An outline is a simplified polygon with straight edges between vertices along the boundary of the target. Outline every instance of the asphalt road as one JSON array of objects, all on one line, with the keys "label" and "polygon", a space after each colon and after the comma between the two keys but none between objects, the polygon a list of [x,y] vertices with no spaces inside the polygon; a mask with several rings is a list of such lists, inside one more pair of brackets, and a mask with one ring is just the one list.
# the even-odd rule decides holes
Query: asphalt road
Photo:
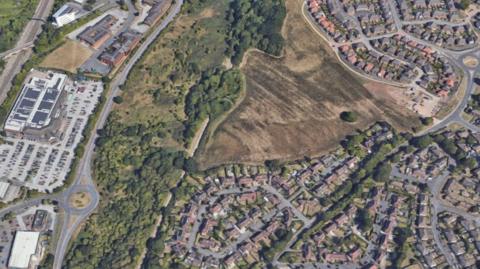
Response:
[{"label": "asphalt road", "polygon": [[[95,141],[97,137],[96,130],[103,128],[104,125],[113,106],[113,98],[118,94],[121,85],[125,83],[127,76],[149,46],[158,36],[161,32],[174,18],[178,13],[184,1],[180,0],[175,3],[171,12],[163,21],[144,41],[119,74],[115,77],[111,83],[111,91],[108,96],[107,100],[94,129],[95,131],[91,136],[86,146],[86,153],[80,162],[79,169],[74,182],[71,187],[57,197],[60,200],[61,206],[65,208],[66,214],[73,214],[78,217],[73,225],[67,225],[67,222],[64,223],[59,241],[58,240],[55,258],[54,269],[60,268],[71,237],[73,233],[78,227],[90,214],[97,206],[99,201],[99,196],[92,180],[91,170],[91,165],[94,155]],[[467,87],[465,95],[462,100],[450,114],[436,125],[428,130],[430,132],[435,131],[446,126],[452,122],[466,122],[461,118],[461,114],[468,101],[469,97],[473,91],[473,79],[474,73],[478,70],[471,70],[463,64],[462,60],[465,55],[460,53],[450,53],[447,51],[441,50],[450,59],[464,72],[467,82]],[[68,197],[76,191],[87,191],[93,197],[92,202],[86,209],[77,209],[71,208],[68,204]],[[129,7],[130,13],[134,10],[130,1],[126,1]],[[472,50],[468,50],[469,55],[476,52]],[[82,184],[82,179],[85,180]]]},{"label": "asphalt road", "polygon": [[[475,85],[473,81],[475,77],[480,76],[480,65],[473,67],[465,65],[463,61],[467,56],[474,57],[480,62],[480,49],[477,45],[477,47],[461,51],[454,51],[445,49],[434,45],[421,39],[415,38],[402,30],[403,23],[398,16],[397,9],[393,1],[388,1],[390,6],[398,34],[405,35],[420,44],[432,47],[449,59],[463,74],[463,78],[466,82],[466,87],[464,95],[451,111],[449,114],[429,128],[415,135],[422,135],[438,131],[448,126],[453,123],[457,123],[474,132],[480,132],[480,128],[475,126],[463,119],[462,114],[467,105],[469,100],[475,89]],[[455,258],[441,241],[440,237],[440,232],[438,228],[438,213],[444,211],[448,211],[476,221],[480,224],[480,219],[461,211],[456,208],[442,204],[438,197],[440,191],[444,184],[447,175],[443,175],[428,182],[432,193],[432,207],[433,213],[431,226],[436,244],[447,260],[449,265],[454,268],[458,266]],[[360,40],[367,45],[371,39],[366,37],[361,33],[361,29],[358,29],[361,34]],[[332,46],[334,50],[340,44],[327,40]],[[305,16],[312,23],[312,16]],[[392,35],[394,34],[387,34],[375,38]]]},{"label": "asphalt road", "polygon": [[[145,39],[134,54],[128,61],[121,72],[118,73],[111,83],[111,89],[104,107],[101,112],[95,128],[88,141],[85,148],[86,152],[80,161],[75,179],[72,185],[63,192],[58,194],[45,195],[40,197],[17,203],[4,209],[0,209],[0,216],[8,212],[39,204],[44,199],[55,200],[59,202],[59,206],[65,210],[65,220],[61,230],[55,253],[54,269],[60,269],[62,264],[64,256],[73,233],[79,226],[95,209],[98,205],[100,197],[92,180],[92,170],[91,166],[94,155],[95,143],[97,136],[96,130],[103,128],[104,125],[113,106],[113,99],[120,91],[119,87],[125,83],[127,76],[149,46],[158,37],[161,32],[175,17],[179,12],[184,0],[177,0],[172,10],[159,26]],[[473,69],[466,67],[462,61],[466,54],[480,56],[480,50],[476,49],[463,53],[441,51],[448,54],[447,56],[463,71],[467,80],[467,89],[464,98],[448,116],[427,131],[428,133],[442,128],[453,122],[463,123],[465,126],[469,127],[462,118],[461,114],[466,105],[474,87],[473,82],[473,77],[477,71],[480,71],[480,67]],[[79,191],[86,192],[91,196],[92,201],[86,208],[78,209],[71,207],[68,202],[70,196],[74,193]],[[33,40],[38,33],[41,25],[41,21],[33,21],[38,23],[29,24],[26,29],[25,33],[19,41],[17,48],[28,45],[29,40]],[[53,4],[53,0],[41,0],[36,17],[48,16],[49,8]],[[130,1],[126,1],[130,11],[128,22],[132,22],[134,8]],[[68,225],[68,220],[75,215],[76,219],[73,224]],[[22,62],[18,58],[16,63]],[[16,57],[16,54],[9,59]],[[1,89],[6,88],[2,85]],[[11,71],[14,75],[16,72]]]},{"label": "asphalt road", "polygon": [[[79,163],[79,168],[73,184],[63,194],[64,202],[68,202],[68,197],[76,191],[86,189],[93,197],[92,202],[88,208],[75,211],[67,207],[69,213],[75,213],[77,219],[71,226],[66,222],[64,223],[60,237],[58,241],[55,254],[54,269],[60,269],[62,264],[64,256],[73,233],[78,227],[92,212],[98,205],[99,199],[99,195],[92,180],[92,170],[91,166],[94,155],[95,141],[97,138],[97,130],[102,129],[105,124],[109,114],[113,106],[113,98],[120,92],[120,86],[124,84],[131,70],[151,44],[153,43],[162,31],[175,17],[179,12],[184,0],[176,0],[175,5],[167,16],[155,30],[145,39],[125,66],[120,73],[118,73],[111,83],[111,91],[108,95],[105,105],[96,123],[96,126],[87,143],[85,149],[86,153]],[[126,1],[131,15],[135,11],[131,1]],[[81,184],[82,178],[86,184]],[[132,20],[128,20],[130,23],[134,20],[132,16]]]},{"label": "asphalt road", "polygon": [[[85,147],[85,153],[78,165],[77,173],[73,182],[70,186],[61,193],[53,194],[47,194],[31,199],[19,202],[0,210],[0,217],[9,212],[21,210],[33,206],[41,204],[42,200],[52,200],[58,202],[58,206],[64,210],[64,219],[59,238],[56,245],[54,265],[53,268],[57,269],[61,268],[64,256],[67,250],[69,242],[74,232],[79,226],[94,211],[98,205],[100,198],[99,194],[93,181],[91,164],[94,156],[95,142],[97,135],[97,130],[103,127],[113,106],[113,97],[119,93],[121,85],[125,83],[128,75],[134,66],[148,48],[156,39],[162,31],[175,17],[179,12],[184,0],[177,0],[171,11],[167,16],[151,33],[142,43],[126,64],[121,72],[118,73],[111,83],[110,91],[107,97],[107,100],[100,114],[93,132]],[[35,38],[39,32],[42,22],[36,20],[27,25],[16,47],[20,50],[31,43]],[[91,199],[90,204],[81,209],[73,207],[69,204],[69,200],[72,194],[79,192],[87,192]],[[15,68],[6,70],[11,81],[17,72],[18,73],[21,66],[29,57],[21,57],[23,53],[30,53],[26,49],[9,58]],[[34,17],[41,18],[46,18],[50,12],[54,0],[41,0]],[[129,16],[122,31],[127,29],[133,22],[134,18],[135,8],[131,1],[126,1],[129,11]],[[73,223],[69,223],[72,218],[76,218]],[[0,94],[6,95],[6,91]]]}]

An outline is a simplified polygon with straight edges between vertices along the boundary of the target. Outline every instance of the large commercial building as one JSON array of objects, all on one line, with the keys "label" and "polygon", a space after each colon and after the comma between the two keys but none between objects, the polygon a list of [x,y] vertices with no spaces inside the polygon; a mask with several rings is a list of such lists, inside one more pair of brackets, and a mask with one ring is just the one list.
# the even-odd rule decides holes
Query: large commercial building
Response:
[{"label": "large commercial building", "polygon": [[5,123],[4,129],[7,136],[12,137],[24,137],[31,140],[40,141],[47,141],[61,134],[61,124],[58,120],[62,114],[62,106],[65,101],[67,94],[64,92],[67,76],[63,74],[50,72],[44,73],[36,71],[32,71],[29,75],[17,100]]},{"label": "large commercial building", "polygon": [[61,27],[76,20],[78,15],[81,11],[81,8],[71,3],[68,3],[64,5],[53,15],[54,22],[54,26]]},{"label": "large commercial building", "polygon": [[30,268],[31,261],[33,257],[39,254],[38,241],[39,241],[40,233],[31,231],[17,231],[15,235],[14,242],[11,250],[9,259],[8,264],[8,268],[17,269]]}]

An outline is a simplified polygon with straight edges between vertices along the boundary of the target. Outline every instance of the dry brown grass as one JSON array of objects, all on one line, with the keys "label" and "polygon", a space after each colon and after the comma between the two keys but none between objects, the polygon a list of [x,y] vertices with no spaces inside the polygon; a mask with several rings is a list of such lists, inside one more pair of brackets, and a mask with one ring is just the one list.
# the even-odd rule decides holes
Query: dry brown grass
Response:
[{"label": "dry brown grass", "polygon": [[77,69],[90,57],[95,53],[89,48],[83,45],[77,41],[68,40],[65,44],[60,47],[47,56],[41,64],[42,67],[63,70],[73,73],[76,73]]},{"label": "dry brown grass", "polygon": [[473,68],[477,66],[479,62],[478,62],[477,58],[470,56],[468,56],[463,59],[463,63],[469,67]]},{"label": "dry brown grass", "polygon": [[69,201],[70,205],[76,208],[80,208],[78,209],[84,208],[90,204],[91,200],[91,198],[89,194],[85,192],[77,192],[79,193],[75,193],[71,196]]},{"label": "dry brown grass", "polygon": [[[413,123],[418,124],[415,115],[398,105],[386,94],[374,95],[362,86],[363,81],[343,68],[324,40],[313,31],[304,19],[301,13],[302,0],[287,0],[287,16],[283,32],[286,42],[284,55],[279,58],[271,57],[255,50],[248,52],[242,70],[246,76],[247,92],[244,101],[227,118],[207,140],[199,150],[197,158],[202,169],[230,162],[259,163],[267,159],[296,159],[306,155],[313,156],[326,152],[337,146],[340,140],[356,129],[362,129],[379,120],[387,120],[400,129],[410,129]],[[360,116],[356,124],[349,124],[339,120],[339,114],[346,110],[357,112]]]}]

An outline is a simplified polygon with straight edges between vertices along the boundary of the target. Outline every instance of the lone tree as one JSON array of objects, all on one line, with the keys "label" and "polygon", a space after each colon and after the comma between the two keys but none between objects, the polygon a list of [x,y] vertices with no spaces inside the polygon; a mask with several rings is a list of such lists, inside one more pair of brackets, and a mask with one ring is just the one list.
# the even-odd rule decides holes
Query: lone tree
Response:
[{"label": "lone tree", "polygon": [[364,209],[359,209],[356,217],[355,220],[358,226],[358,228],[364,232],[366,232],[372,228],[373,223],[372,218],[369,213],[368,210]]},{"label": "lone tree", "polygon": [[426,126],[432,125],[433,121],[433,118],[431,117],[422,117],[421,120],[422,124]]},{"label": "lone tree", "polygon": [[340,118],[344,121],[349,122],[353,122],[357,121],[357,117],[358,118],[356,113],[351,111],[345,111],[340,114]]},{"label": "lone tree", "polygon": [[424,149],[431,145],[434,142],[432,137],[428,134],[423,136],[414,138],[411,140],[411,144],[416,147],[422,149]]},{"label": "lone tree", "polygon": [[123,98],[120,96],[116,96],[114,97],[113,98],[113,102],[117,103],[115,104],[119,104],[123,103]]}]

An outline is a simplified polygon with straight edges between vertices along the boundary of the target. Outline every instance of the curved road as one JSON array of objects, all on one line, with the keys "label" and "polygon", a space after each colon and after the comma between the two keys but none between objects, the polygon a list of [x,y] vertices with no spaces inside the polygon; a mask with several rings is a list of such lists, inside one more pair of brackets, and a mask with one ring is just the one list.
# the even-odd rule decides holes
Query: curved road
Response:
[{"label": "curved road", "polygon": [[[91,166],[94,154],[95,142],[97,138],[97,130],[102,129],[113,106],[113,98],[117,95],[120,90],[120,86],[124,84],[129,73],[148,48],[157,38],[160,34],[175,17],[180,11],[184,0],[177,0],[167,17],[157,27],[142,43],[120,73],[118,73],[111,83],[111,91],[108,95],[106,103],[101,112],[92,134],[86,145],[86,152],[79,164],[79,168],[73,185],[64,192],[64,199],[79,190],[87,190],[93,197],[92,202],[87,208],[75,211],[69,210],[70,213],[76,213],[77,218],[73,224],[69,226],[67,222],[68,217],[63,225],[61,234],[57,244],[53,269],[60,269],[70,240],[73,233],[79,226],[92,212],[97,206],[99,202],[99,195],[92,180],[92,171]],[[130,12],[134,12],[134,7],[130,1],[126,1]],[[82,179],[86,180],[86,185],[79,184]],[[68,203],[68,200],[64,200],[64,203]]]},{"label": "curved road", "polygon": [[[475,89],[475,85],[473,80],[480,72],[480,64],[475,67],[466,66],[463,60],[468,56],[473,57],[480,63],[480,51],[479,44],[475,48],[471,48],[461,51],[454,51],[439,47],[423,40],[412,36],[402,30],[403,23],[398,16],[394,1],[388,0],[397,30],[394,34],[401,34],[406,36],[420,44],[432,47],[452,62],[464,75],[463,79],[466,79],[466,87],[464,95],[461,99],[450,112],[449,114],[429,128],[416,134],[417,135],[422,135],[434,132],[446,127],[453,123],[457,123],[474,132],[480,132],[480,127],[475,126],[463,119],[462,114],[467,105],[469,100]],[[440,239],[437,227],[437,212],[447,210],[458,214],[456,208],[448,208],[444,205],[434,204],[435,213],[432,222],[433,231],[436,243],[447,259],[449,265],[454,268],[457,268],[456,261],[444,247]],[[315,28],[316,22],[312,22],[313,18],[304,14],[310,25]],[[365,37],[362,32],[360,41],[367,44],[370,39]],[[334,44],[334,42],[325,37],[315,29],[318,34],[319,34],[331,44]],[[305,1],[303,8],[305,12]],[[437,190],[432,194],[436,195]],[[441,185],[436,185],[437,189]],[[353,71],[357,74],[360,72]],[[338,56],[338,52],[334,51]]]},{"label": "curved road", "polygon": [[[92,180],[92,171],[91,166],[94,155],[95,141],[97,138],[97,130],[103,127],[113,106],[113,99],[118,93],[120,89],[119,87],[124,84],[129,73],[148,48],[156,39],[162,31],[175,17],[179,12],[184,0],[177,0],[167,17],[153,31],[142,43],[120,73],[117,74],[111,83],[111,90],[108,94],[107,100],[102,110],[90,137],[86,145],[86,150],[84,155],[80,160],[74,182],[67,189],[60,193],[56,194],[49,194],[45,195],[25,201],[20,202],[0,210],[0,217],[8,212],[39,204],[45,199],[58,201],[60,207],[64,208],[65,214],[65,219],[60,234],[55,253],[54,269],[60,269],[70,240],[74,232],[79,226],[95,209],[98,205],[100,197]],[[476,72],[480,72],[480,66],[476,68],[470,68],[464,65],[462,59],[467,55],[475,56],[478,60],[480,56],[480,49],[466,51],[465,53],[451,52],[446,55],[464,72],[467,81],[467,88],[464,97],[450,114],[434,126],[424,132],[424,133],[436,131],[444,127],[453,122],[458,122],[471,129],[476,131],[480,131],[479,129],[465,121],[460,115],[467,104],[468,100],[474,89],[473,78]],[[80,209],[74,208],[69,205],[69,199],[71,195],[79,191],[86,192],[91,196],[91,202],[86,208]],[[130,1],[126,1],[129,8],[130,16],[134,11],[134,7]],[[76,218],[74,222],[69,225],[70,220],[74,217]],[[447,51],[442,50],[443,54]]]},{"label": "curved road", "polygon": [[[176,0],[168,15],[163,20],[143,41],[139,47],[131,57],[121,71],[115,77],[110,85],[110,91],[107,96],[107,100],[103,108],[87,143],[85,147],[85,153],[79,162],[76,174],[73,183],[62,192],[54,194],[47,194],[34,198],[16,203],[0,210],[0,217],[9,212],[21,210],[25,208],[41,204],[42,200],[50,200],[58,202],[58,206],[64,210],[64,219],[56,246],[55,253],[55,258],[53,268],[58,269],[62,267],[63,259],[68,247],[69,242],[74,232],[98,206],[100,198],[99,194],[93,181],[91,164],[94,156],[95,142],[97,138],[97,130],[103,128],[110,112],[113,106],[113,97],[117,95],[121,85],[125,83],[128,75],[134,66],[142,56],[142,55],[180,11],[183,4],[183,0]],[[89,205],[81,209],[72,207],[69,202],[71,195],[78,192],[87,192],[91,198]],[[129,16],[127,20],[125,29],[132,24],[134,18],[135,8],[131,1],[126,1],[129,11]],[[38,10],[42,15],[53,2],[52,0],[43,0]],[[26,30],[28,41],[31,36],[36,36],[38,31],[34,29]],[[15,49],[23,48],[29,44],[28,42],[20,42]]]}]

